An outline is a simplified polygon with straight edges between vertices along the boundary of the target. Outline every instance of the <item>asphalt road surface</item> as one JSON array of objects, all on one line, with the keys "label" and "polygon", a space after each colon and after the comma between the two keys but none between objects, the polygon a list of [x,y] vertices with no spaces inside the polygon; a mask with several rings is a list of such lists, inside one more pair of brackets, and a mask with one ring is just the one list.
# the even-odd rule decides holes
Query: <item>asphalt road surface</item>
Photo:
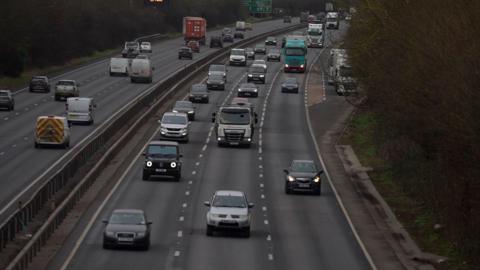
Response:
[{"label": "asphalt road surface", "polygon": [[[252,148],[217,147],[210,119],[218,104],[229,101],[235,96],[238,83],[246,81],[246,67],[229,67],[227,91],[212,91],[209,104],[197,105],[196,120],[191,124],[190,143],[180,145],[183,156],[182,178],[180,182],[158,181],[142,181],[143,156],[138,156],[122,183],[105,206],[75,253],[61,252],[51,263],[48,269],[59,269],[63,265],[68,269],[196,269],[204,270],[223,269],[299,269],[304,270],[315,269],[340,270],[369,269],[369,265],[351,232],[326,179],[322,177],[322,195],[285,195],[284,190],[284,174],[282,170],[287,167],[292,159],[313,159],[320,165],[306,122],[304,90],[306,74],[282,73],[281,64],[268,62],[267,84],[260,86],[259,97],[250,99],[259,115],[259,122]],[[206,237],[206,208],[202,203],[210,198],[214,192],[220,189],[229,189],[246,191],[249,201],[254,202],[251,238],[245,238],[229,233]],[[144,209],[152,222],[151,245],[150,251],[120,250],[103,250],[102,245],[102,235],[104,227],[100,220],[107,218],[113,210],[119,208],[137,208]],[[301,90],[299,94],[280,93],[280,85],[285,77],[297,77],[301,83]],[[319,55],[322,49],[309,49],[308,60],[310,64]],[[326,61],[326,54],[321,54],[321,58]]]}]

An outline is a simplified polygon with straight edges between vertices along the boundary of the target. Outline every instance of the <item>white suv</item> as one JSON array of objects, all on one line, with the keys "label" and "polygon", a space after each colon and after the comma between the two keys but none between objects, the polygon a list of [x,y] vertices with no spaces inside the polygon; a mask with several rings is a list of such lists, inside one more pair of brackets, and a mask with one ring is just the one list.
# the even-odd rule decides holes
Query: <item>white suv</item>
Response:
[{"label": "white suv", "polygon": [[229,59],[229,63],[232,67],[232,65],[237,65],[246,66],[247,62],[246,58],[246,54],[245,49],[242,49],[236,48],[231,50]]},{"label": "white suv", "polygon": [[181,113],[167,112],[164,113],[162,119],[158,121],[161,125],[160,135],[162,139],[171,140],[176,140],[186,142],[188,142],[189,138],[189,122],[187,113]]},{"label": "white suv", "polygon": [[250,209],[254,206],[251,202],[249,204],[243,191],[238,191],[220,190],[215,192],[211,201],[206,201],[204,204],[210,208],[206,215],[207,221],[207,226],[206,235],[211,236],[215,230],[234,230],[242,232],[247,239],[250,235],[251,213]]}]

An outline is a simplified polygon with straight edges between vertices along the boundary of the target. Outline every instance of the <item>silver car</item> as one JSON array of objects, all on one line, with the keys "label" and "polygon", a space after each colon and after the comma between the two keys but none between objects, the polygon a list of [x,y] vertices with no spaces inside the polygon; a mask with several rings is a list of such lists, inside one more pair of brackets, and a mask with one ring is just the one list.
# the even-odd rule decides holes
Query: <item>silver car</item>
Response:
[{"label": "silver car", "polygon": [[230,230],[242,232],[247,239],[250,235],[251,215],[251,209],[254,205],[252,203],[248,203],[245,193],[241,191],[221,190],[215,192],[211,200],[204,203],[209,209],[206,215],[207,223],[206,236],[213,236],[214,231]]},{"label": "silver car", "polygon": [[160,136],[162,139],[183,141],[184,142],[188,142],[189,138],[189,122],[188,117],[186,113],[181,113],[168,112],[164,113],[162,118],[159,122],[161,125]]}]

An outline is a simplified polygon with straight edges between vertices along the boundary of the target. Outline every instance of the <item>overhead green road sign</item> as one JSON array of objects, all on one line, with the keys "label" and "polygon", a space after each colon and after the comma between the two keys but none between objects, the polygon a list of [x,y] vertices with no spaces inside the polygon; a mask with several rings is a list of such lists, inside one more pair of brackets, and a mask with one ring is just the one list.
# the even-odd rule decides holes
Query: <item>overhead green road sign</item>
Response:
[{"label": "overhead green road sign", "polygon": [[272,0],[248,0],[248,6],[250,13],[272,13]]}]

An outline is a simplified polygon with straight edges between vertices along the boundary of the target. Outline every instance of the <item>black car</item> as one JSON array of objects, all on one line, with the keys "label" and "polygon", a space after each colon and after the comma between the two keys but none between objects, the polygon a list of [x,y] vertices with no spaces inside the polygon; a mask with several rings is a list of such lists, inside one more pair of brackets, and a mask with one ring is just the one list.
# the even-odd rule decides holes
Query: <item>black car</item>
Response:
[{"label": "black car", "polygon": [[298,93],[299,91],[299,86],[297,78],[293,77],[289,77],[285,79],[281,86],[281,91],[284,92],[289,92]]},{"label": "black car", "polygon": [[49,92],[52,90],[51,89],[48,77],[46,76],[33,76],[30,81],[29,86],[29,91],[31,92],[36,91]]},{"label": "black car", "polygon": [[223,76],[219,74],[213,74],[209,76],[206,82],[208,90],[209,89],[218,89],[225,90],[225,80]]},{"label": "black car", "polygon": [[286,23],[291,23],[291,16],[284,16],[283,18],[283,22]]},{"label": "black car", "polygon": [[276,46],[277,44],[277,39],[275,37],[271,36],[269,38],[268,36],[265,42],[265,45]]},{"label": "black car", "polygon": [[151,176],[166,177],[172,177],[176,180],[179,181],[181,177],[181,166],[179,150],[179,146],[178,142],[168,141],[151,141],[143,154],[145,156],[145,160],[142,179],[145,180],[149,180]]},{"label": "black car", "polygon": [[266,49],[264,45],[259,44],[255,46],[254,50],[255,54],[261,54],[265,55],[266,53]]},{"label": "black car", "polygon": [[208,103],[209,101],[209,94],[208,89],[206,84],[196,84],[192,85],[189,96],[189,100],[192,102],[196,103],[197,102]]},{"label": "black car", "polygon": [[246,48],[245,51],[247,59],[255,59],[255,51],[251,48]]},{"label": "black car", "polygon": [[248,69],[247,78],[247,82],[253,81],[254,82],[259,82],[265,84],[266,69],[263,66],[259,65],[253,65]]},{"label": "black car", "polygon": [[195,119],[195,108],[192,102],[191,101],[179,100],[181,101],[176,101],[176,102],[172,110],[173,112],[178,113],[186,113],[188,116],[189,121],[194,121]]},{"label": "black car", "polygon": [[224,35],[223,36],[223,42],[234,42],[234,38],[233,34],[227,33]]},{"label": "black car", "polygon": [[234,34],[234,38],[240,39],[244,39],[244,33],[242,32],[235,32]]},{"label": "black car", "polygon": [[210,39],[210,48],[216,48],[214,47],[223,48],[223,42],[222,37],[218,36],[212,36]]},{"label": "black car", "polygon": [[281,61],[281,57],[280,50],[275,48],[273,48],[269,50],[267,56],[267,61]]},{"label": "black car", "polygon": [[323,172],[323,170],[318,170],[315,164],[312,160],[293,160],[289,169],[284,169],[285,175],[285,192],[289,194],[295,191],[306,192],[304,191],[311,192],[316,195],[321,195],[321,178],[320,176]]},{"label": "black car", "polygon": [[239,97],[258,97],[258,88],[255,84],[251,83],[243,83],[239,86],[238,90],[237,95]]},{"label": "black car", "polygon": [[5,108],[10,111],[10,110],[14,110],[15,101],[10,90],[0,90],[0,108]]},{"label": "black car", "polygon": [[182,59],[186,58],[191,60],[192,58],[193,60],[193,52],[191,48],[184,46],[185,47],[181,47],[178,52],[178,59]]},{"label": "black car", "polygon": [[103,235],[103,248],[107,249],[115,247],[136,247],[148,250],[150,246],[150,229],[152,222],[148,221],[143,210],[135,209],[115,209],[112,213],[108,220],[104,220],[103,223],[106,224]]}]

